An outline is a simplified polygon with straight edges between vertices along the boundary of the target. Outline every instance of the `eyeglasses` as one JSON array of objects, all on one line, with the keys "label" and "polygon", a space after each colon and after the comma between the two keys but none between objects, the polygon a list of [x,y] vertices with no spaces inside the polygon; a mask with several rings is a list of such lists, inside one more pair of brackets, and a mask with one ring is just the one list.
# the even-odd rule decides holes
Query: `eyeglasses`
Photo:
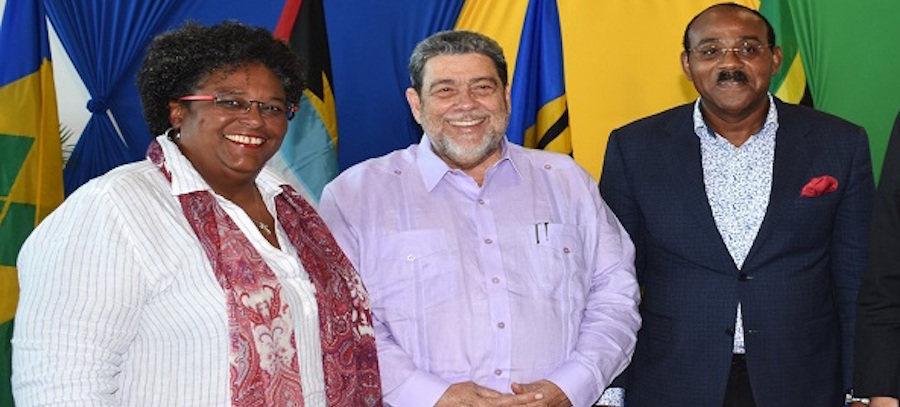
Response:
[{"label": "eyeglasses", "polygon": [[294,116],[299,107],[293,104],[286,105],[279,103],[267,103],[255,100],[247,100],[234,95],[190,95],[179,98],[180,101],[212,101],[215,107],[230,114],[249,113],[255,103],[258,106],[260,115],[265,118],[285,118],[290,121]]},{"label": "eyeglasses", "polygon": [[713,44],[704,45],[695,49],[687,49],[686,51],[695,54],[700,61],[709,62],[723,59],[728,52],[733,52],[739,58],[744,61],[751,61],[757,58],[763,53],[763,49],[772,47],[768,44],[762,44],[755,41],[745,41],[740,46],[732,48],[721,48],[717,45]]}]

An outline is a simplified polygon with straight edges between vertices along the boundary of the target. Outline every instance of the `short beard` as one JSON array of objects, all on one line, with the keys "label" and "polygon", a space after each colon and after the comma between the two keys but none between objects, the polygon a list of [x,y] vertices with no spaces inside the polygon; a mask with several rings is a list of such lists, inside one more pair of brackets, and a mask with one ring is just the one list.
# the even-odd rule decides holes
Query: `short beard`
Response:
[{"label": "short beard", "polygon": [[447,136],[429,137],[432,148],[437,155],[452,164],[452,167],[464,170],[476,167],[481,164],[489,157],[499,150],[503,137],[502,133],[491,132],[486,134],[482,141],[479,145],[469,148],[465,148],[454,142]]}]

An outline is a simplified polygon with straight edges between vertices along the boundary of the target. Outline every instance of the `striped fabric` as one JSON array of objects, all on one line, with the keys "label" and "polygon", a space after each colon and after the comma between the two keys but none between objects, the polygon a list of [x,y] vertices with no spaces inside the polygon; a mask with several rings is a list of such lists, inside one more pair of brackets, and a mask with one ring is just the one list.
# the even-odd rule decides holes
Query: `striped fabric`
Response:
[{"label": "striped fabric", "polygon": [[[123,166],[83,186],[38,227],[23,247],[19,260],[21,295],[13,344],[13,387],[17,402],[23,405],[65,403],[70,405],[221,406],[230,404],[228,319],[223,293],[195,235],[184,217],[175,193],[209,187],[169,141],[161,137],[174,175],[171,186],[148,160]],[[287,301],[292,310],[306,406],[325,406],[324,381],[316,304],[312,284],[280,227],[277,231],[283,252],[269,246],[247,215],[235,205],[217,196],[217,200],[268,263],[285,288]],[[281,191],[278,180],[265,170],[256,182],[273,214],[274,196]]]}]

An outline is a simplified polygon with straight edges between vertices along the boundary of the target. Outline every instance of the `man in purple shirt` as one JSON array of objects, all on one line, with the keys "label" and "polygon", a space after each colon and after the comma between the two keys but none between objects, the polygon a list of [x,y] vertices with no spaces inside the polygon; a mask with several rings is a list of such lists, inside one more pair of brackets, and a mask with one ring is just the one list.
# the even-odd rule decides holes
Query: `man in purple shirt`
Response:
[{"label": "man in purple shirt", "polygon": [[436,33],[416,46],[408,65],[413,86],[406,93],[413,115],[426,132],[419,144],[353,166],[325,187],[319,210],[342,248],[359,271],[371,295],[385,402],[393,406],[588,406],[630,361],[640,320],[637,305],[640,298],[633,265],[634,247],[621,225],[600,197],[594,180],[568,156],[523,148],[508,142],[505,135],[511,109],[506,62],[498,43],[480,34],[462,31]]}]

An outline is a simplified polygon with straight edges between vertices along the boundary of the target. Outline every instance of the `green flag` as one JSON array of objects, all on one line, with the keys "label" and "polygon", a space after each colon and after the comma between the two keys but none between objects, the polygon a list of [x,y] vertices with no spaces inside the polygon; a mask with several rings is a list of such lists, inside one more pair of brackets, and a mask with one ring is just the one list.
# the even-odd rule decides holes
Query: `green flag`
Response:
[{"label": "green flag", "polygon": [[801,56],[789,9],[788,3],[776,0],[763,0],[759,6],[759,10],[772,25],[775,31],[777,45],[781,47],[783,54],[783,61],[779,71],[773,79],[770,85],[770,91],[783,100],[793,103],[801,103],[807,88],[806,79]]},{"label": "green flag", "polygon": [[[864,126],[868,134],[876,180],[879,176],[893,120],[900,109],[900,55],[895,41],[900,37],[900,25],[896,22],[900,13],[900,2],[892,0],[874,0],[862,2],[852,2],[841,0],[763,0],[760,9],[773,22],[782,47],[795,46],[799,53],[814,107]],[[785,51],[785,65],[792,60]]]},{"label": "green flag", "polygon": [[38,222],[50,213],[63,200],[62,164],[56,99],[49,56],[49,46],[42,2],[31,0],[7,0],[0,32],[0,55],[4,56],[0,68],[0,122],[0,406],[13,406],[10,379],[12,322],[18,298],[18,287],[15,260],[22,243]]}]

